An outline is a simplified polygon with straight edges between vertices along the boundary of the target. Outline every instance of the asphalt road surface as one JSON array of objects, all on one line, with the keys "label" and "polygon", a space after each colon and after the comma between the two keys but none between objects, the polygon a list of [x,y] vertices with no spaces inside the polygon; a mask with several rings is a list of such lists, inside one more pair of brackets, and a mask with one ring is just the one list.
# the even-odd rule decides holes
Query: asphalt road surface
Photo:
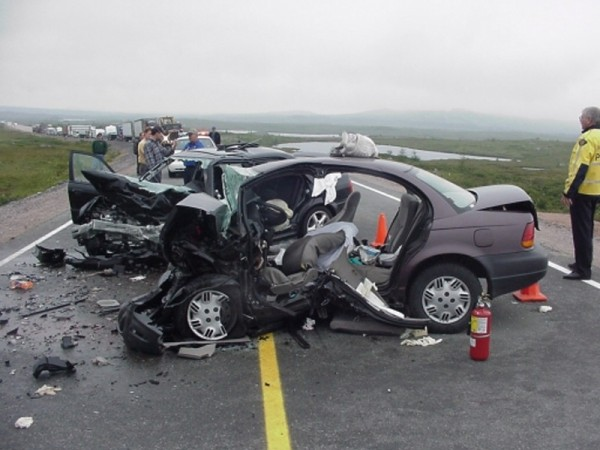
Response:
[{"label": "asphalt road surface", "polygon": [[[600,370],[599,326],[600,308],[600,270],[597,265],[592,283],[561,280],[570,254],[549,249],[552,265],[539,287],[548,300],[540,303],[519,303],[509,294],[493,300],[492,354],[487,362],[474,362],[469,357],[469,338],[463,334],[434,336],[443,341],[430,347],[401,347],[399,337],[340,334],[323,327],[301,333],[311,347],[304,350],[284,331],[242,345],[218,348],[212,357],[202,360],[184,359],[169,351],[156,358],[129,352],[116,332],[115,313],[102,315],[97,300],[114,299],[121,302],[152,289],[160,273],[143,271],[107,277],[97,273],[77,271],[71,267],[43,268],[27,246],[42,238],[44,247],[74,249],[69,226],[54,232],[71,218],[65,210],[38,224],[23,224],[23,232],[0,246],[0,357],[0,447],[10,449],[215,449],[483,449],[600,449],[600,389],[596,378]],[[76,372],[35,379],[32,370],[43,356],[55,356],[75,364]],[[33,288],[26,291],[9,289],[9,276],[20,273],[35,279]],[[34,394],[43,384],[61,388],[54,396]],[[17,430],[14,424],[21,417],[33,417],[31,427]],[[78,303],[26,318],[25,314],[72,302]],[[62,336],[70,336],[78,345],[68,349],[61,348]],[[552,306],[551,312],[539,313],[539,305]]]}]

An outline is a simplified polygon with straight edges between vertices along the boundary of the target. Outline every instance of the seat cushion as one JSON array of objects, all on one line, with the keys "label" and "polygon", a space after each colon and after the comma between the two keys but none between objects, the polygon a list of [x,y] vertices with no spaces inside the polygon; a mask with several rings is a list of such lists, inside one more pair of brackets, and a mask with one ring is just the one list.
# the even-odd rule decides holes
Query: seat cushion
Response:
[{"label": "seat cushion", "polygon": [[337,249],[344,245],[346,239],[343,230],[336,233],[328,233],[306,236],[292,243],[287,249],[283,257],[282,266],[282,271],[287,275],[317,267],[317,261],[319,257]]}]

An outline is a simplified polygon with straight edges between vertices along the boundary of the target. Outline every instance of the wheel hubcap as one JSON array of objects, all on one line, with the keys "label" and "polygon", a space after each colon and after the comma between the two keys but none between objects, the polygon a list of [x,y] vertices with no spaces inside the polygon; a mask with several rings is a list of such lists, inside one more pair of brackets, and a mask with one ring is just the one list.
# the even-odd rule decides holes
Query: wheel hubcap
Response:
[{"label": "wheel hubcap", "polygon": [[471,301],[471,295],[466,284],[459,279],[449,276],[435,278],[429,283],[423,293],[422,300],[423,307],[429,317],[433,320],[438,322],[447,324],[456,322],[463,318],[468,312]]},{"label": "wheel hubcap", "polygon": [[217,340],[225,338],[228,333],[225,325],[230,318],[231,312],[229,302],[229,297],[222,292],[209,290],[198,293],[188,304],[187,322],[192,332],[204,340]]},{"label": "wheel hubcap", "polygon": [[328,221],[329,217],[327,213],[323,211],[315,211],[309,218],[307,222],[307,231],[312,231],[319,228],[323,227],[326,223]]}]

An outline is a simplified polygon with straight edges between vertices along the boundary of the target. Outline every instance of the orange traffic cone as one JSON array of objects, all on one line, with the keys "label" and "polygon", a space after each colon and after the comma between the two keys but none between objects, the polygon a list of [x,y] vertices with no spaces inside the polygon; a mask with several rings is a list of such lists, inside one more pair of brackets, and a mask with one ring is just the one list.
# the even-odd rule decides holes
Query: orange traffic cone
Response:
[{"label": "orange traffic cone", "polygon": [[522,289],[518,292],[514,292],[513,295],[516,299],[522,302],[538,302],[547,301],[547,297],[541,293],[538,282],[532,285]]},{"label": "orange traffic cone", "polygon": [[380,247],[385,244],[385,240],[387,236],[387,227],[386,218],[384,213],[380,213],[378,217],[377,229],[375,239],[371,244],[371,246],[376,247]]}]

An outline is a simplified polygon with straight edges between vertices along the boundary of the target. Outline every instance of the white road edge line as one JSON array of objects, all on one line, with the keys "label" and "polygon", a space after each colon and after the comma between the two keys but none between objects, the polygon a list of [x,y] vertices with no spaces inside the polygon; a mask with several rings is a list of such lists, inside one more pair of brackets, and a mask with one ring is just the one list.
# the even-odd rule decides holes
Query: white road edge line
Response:
[{"label": "white road edge line", "polygon": [[42,242],[73,224],[74,223],[70,220],[62,225],[40,238],[23,248],[4,259],[0,261],[0,267],[4,266],[4,265],[23,254],[34,247],[38,244]]},{"label": "white road edge line", "polygon": [[400,202],[400,198],[391,195],[381,191],[360,183],[353,180],[352,184],[359,186],[365,189],[369,190],[378,194],[396,201]]},{"label": "white road edge line", "polygon": [[[548,266],[565,274],[567,274],[571,272],[570,270],[550,261],[549,260],[548,265]],[[580,280],[583,282],[589,285],[598,289],[600,289],[600,283],[597,282],[593,280]]]}]

